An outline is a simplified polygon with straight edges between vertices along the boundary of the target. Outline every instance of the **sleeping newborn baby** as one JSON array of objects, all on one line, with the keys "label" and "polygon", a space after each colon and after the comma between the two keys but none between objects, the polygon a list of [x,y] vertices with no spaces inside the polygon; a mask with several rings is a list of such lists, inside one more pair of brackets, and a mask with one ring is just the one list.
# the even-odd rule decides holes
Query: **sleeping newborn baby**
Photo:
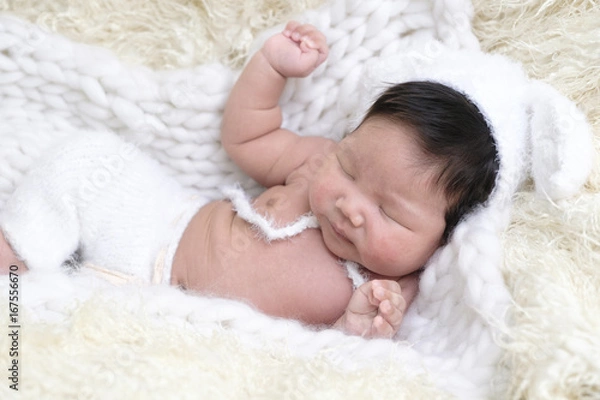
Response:
[{"label": "sleeping newborn baby", "polygon": [[478,108],[463,94],[439,83],[420,81],[391,85],[373,104],[357,129],[338,142],[320,137],[302,137],[281,127],[282,117],[278,103],[287,78],[308,76],[327,58],[328,48],[324,36],[312,26],[290,22],[283,32],[270,38],[248,63],[231,92],[223,117],[221,141],[232,160],[267,190],[252,200],[238,187],[224,189],[225,199],[211,202],[178,185],[157,162],[110,132],[84,132],[68,138],[39,162],[17,188],[0,214],[0,269],[6,273],[18,269],[58,269],[75,256],[83,266],[114,280],[172,284],[193,293],[221,296],[246,301],[267,314],[296,319],[315,326],[334,326],[348,333],[370,337],[391,337],[397,332],[405,312],[417,292],[419,272],[438,247],[444,244],[461,217],[486,200],[493,189],[498,169],[496,146],[489,128]]}]

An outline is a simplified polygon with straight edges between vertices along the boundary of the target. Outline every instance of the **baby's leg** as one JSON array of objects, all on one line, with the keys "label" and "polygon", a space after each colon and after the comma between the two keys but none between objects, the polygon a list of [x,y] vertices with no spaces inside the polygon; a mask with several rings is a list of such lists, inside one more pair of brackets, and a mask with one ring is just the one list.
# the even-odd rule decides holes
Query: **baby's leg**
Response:
[{"label": "baby's leg", "polygon": [[14,251],[30,269],[57,269],[78,250],[84,260],[100,266],[149,280],[157,254],[165,243],[170,224],[181,212],[181,207],[189,193],[168,176],[159,164],[144,154],[135,146],[108,132],[84,132],[70,137],[44,159],[28,174],[9,199],[0,215],[1,228]]},{"label": "baby's leg", "polygon": [[36,163],[15,190],[0,213],[0,223],[4,236],[14,251],[31,269],[56,269],[77,249],[79,242],[79,228],[78,211],[70,199],[76,191],[76,187],[81,175],[78,144],[74,137],[69,137],[70,142],[62,142],[60,147],[50,149],[49,153]]}]

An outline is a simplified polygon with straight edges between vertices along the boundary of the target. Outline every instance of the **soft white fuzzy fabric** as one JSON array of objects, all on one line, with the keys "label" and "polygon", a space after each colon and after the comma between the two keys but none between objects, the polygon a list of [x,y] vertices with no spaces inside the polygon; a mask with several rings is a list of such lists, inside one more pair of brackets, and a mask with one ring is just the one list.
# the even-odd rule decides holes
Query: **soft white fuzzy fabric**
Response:
[{"label": "soft white fuzzy fabric", "polygon": [[[479,108],[491,129],[497,145],[501,163],[498,181],[488,204],[492,207],[508,207],[512,202],[514,193],[529,175],[533,177],[537,193],[542,197],[557,200],[575,195],[589,177],[594,159],[593,138],[590,126],[585,116],[573,102],[544,82],[529,79],[521,65],[503,56],[466,49],[457,50],[437,43],[434,50],[411,50],[402,55],[382,56],[365,62],[366,75],[362,83],[361,104],[357,110],[365,110],[385,88],[387,83],[420,80],[434,81],[450,86],[469,97]],[[362,115],[358,114],[351,120],[355,124],[362,119]],[[427,49],[427,43],[415,49]]]},{"label": "soft white fuzzy fabric", "polygon": [[[2,19],[2,105],[1,112],[3,143],[2,195],[10,192],[29,165],[55,138],[82,127],[109,128],[139,144],[169,167],[175,178],[205,194],[216,196],[216,186],[244,178],[225,158],[217,143],[218,118],[227,90],[236,73],[217,65],[175,72],[155,73],[142,68],[124,66],[112,55],[72,43],[16,21]],[[358,368],[378,359],[391,360],[395,368],[404,363],[412,372],[402,370],[398,378],[418,379],[424,365],[439,387],[468,398],[490,395],[499,350],[493,339],[508,299],[499,271],[500,243],[495,228],[502,229],[508,221],[506,213],[486,208],[458,228],[452,244],[436,256],[422,282],[422,293],[402,334],[411,340],[410,345],[380,341],[366,342],[331,332],[313,333],[293,323],[268,319],[239,304],[213,299],[183,297],[171,288],[142,290],[133,299],[127,298],[132,289],[112,290],[82,278],[76,283],[57,277],[30,276],[22,279],[30,294],[23,298],[24,309],[38,315],[30,321],[54,321],[65,324],[74,317],[73,298],[84,302],[91,288],[136,312],[142,304],[153,304],[145,309],[152,316],[168,315],[169,320],[205,333],[215,332],[215,327],[225,326],[239,338],[250,338],[253,343],[278,345],[276,355],[284,348],[307,357],[324,352],[334,365]],[[284,98],[287,127],[305,132],[339,137],[344,131],[346,117],[358,107],[357,91],[363,76],[362,62],[380,54],[384,56],[410,49],[417,43],[435,46],[433,38],[442,37],[450,48],[476,47],[476,41],[469,28],[470,4],[462,1],[370,2],[334,1],[324,9],[304,17],[324,30],[332,44],[331,59],[310,79],[291,82]],[[535,182],[552,197],[571,192],[581,184],[579,177],[571,187],[560,175],[581,177],[589,162],[580,167],[564,161],[561,153],[572,154],[566,147],[550,145],[552,169],[545,170],[547,159],[533,156]],[[509,196],[523,172],[521,161],[505,194]],[[554,133],[547,138],[569,143]],[[539,115],[549,109],[541,104]],[[49,284],[62,289],[58,295]],[[474,271],[473,265],[487,266]],[[95,388],[106,388],[96,381]],[[397,383],[398,398],[402,383]],[[456,261],[460,268],[450,268]],[[136,361],[143,362],[142,352]]]},{"label": "soft white fuzzy fabric", "polygon": [[153,159],[144,154],[134,145],[126,142],[112,132],[82,131],[66,137],[49,149],[47,154],[38,161],[19,184],[0,211],[0,228],[16,253],[32,271],[59,271],[65,262],[77,251],[80,259],[100,270],[105,269],[136,281],[162,283],[170,283],[172,261],[179,241],[190,220],[207,200],[182,187]]},{"label": "soft white fuzzy fabric", "polygon": [[[514,196],[529,174],[533,177],[537,192],[551,200],[572,196],[579,191],[591,172],[593,157],[592,133],[585,117],[574,104],[548,85],[528,78],[521,66],[502,56],[485,54],[477,50],[463,49],[457,50],[437,43],[429,45],[430,51],[409,50],[402,55],[383,56],[366,61],[360,110],[365,110],[390,82],[404,82],[414,80],[436,81],[450,86],[466,95],[480,108],[492,130],[500,157],[500,169],[496,185],[487,203],[458,226],[448,245],[438,251],[428,264],[422,276],[419,294],[401,329],[399,337],[407,340],[423,353],[445,358],[445,362],[435,359],[432,363],[439,367],[454,357],[459,366],[452,365],[453,371],[463,369],[466,376],[476,370],[480,373],[487,367],[493,376],[497,360],[492,355],[496,350],[493,335],[504,329],[502,322],[509,300],[500,272],[502,253],[499,233],[508,227]],[[470,357],[474,366],[469,372],[466,366]],[[351,120],[355,123],[361,119],[360,114]],[[416,49],[429,49],[426,44]],[[487,324],[499,330],[487,328]]]},{"label": "soft white fuzzy fabric", "polygon": [[251,200],[239,185],[225,187],[222,189],[224,196],[230,200],[233,208],[238,215],[257,229],[257,233],[267,242],[285,239],[292,237],[307,229],[320,227],[318,221],[312,212],[301,216],[295,221],[285,226],[278,227],[271,220],[255,211],[251,204]]}]

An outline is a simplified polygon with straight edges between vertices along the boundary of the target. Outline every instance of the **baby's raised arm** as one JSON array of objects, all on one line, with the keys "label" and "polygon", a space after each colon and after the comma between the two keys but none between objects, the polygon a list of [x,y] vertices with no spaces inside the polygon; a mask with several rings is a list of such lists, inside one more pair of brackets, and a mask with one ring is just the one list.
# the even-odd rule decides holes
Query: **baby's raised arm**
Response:
[{"label": "baby's raised arm", "polygon": [[222,127],[221,138],[224,147],[233,161],[258,182],[267,187],[284,183],[289,173],[302,164],[307,157],[323,150],[328,140],[318,137],[301,137],[287,130],[281,128],[282,116],[278,102],[288,77],[305,77],[314,71],[327,57],[328,49],[324,35],[311,25],[303,25],[290,21],[283,32],[272,37],[266,42],[261,50],[255,54],[244,70],[233,88],[225,108]]}]

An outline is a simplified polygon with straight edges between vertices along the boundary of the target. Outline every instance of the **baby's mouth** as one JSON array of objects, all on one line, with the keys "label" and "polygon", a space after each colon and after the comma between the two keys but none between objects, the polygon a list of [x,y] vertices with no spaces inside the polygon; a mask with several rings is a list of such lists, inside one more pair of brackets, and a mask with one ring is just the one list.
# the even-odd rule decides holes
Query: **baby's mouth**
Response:
[{"label": "baby's mouth", "polygon": [[337,236],[341,238],[344,241],[350,243],[350,241],[346,235],[339,229],[338,229],[336,225],[332,223],[330,223],[330,225]]}]

